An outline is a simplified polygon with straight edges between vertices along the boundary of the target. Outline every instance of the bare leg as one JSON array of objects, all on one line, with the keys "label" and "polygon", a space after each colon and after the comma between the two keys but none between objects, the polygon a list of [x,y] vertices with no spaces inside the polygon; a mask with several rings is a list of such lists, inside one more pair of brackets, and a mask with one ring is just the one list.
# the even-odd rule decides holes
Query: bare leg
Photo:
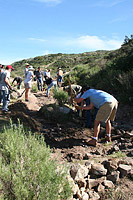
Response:
[{"label": "bare leg", "polygon": [[105,138],[107,142],[111,142],[111,123],[109,119],[106,123],[106,132],[107,134]]},{"label": "bare leg", "polygon": [[87,142],[88,145],[95,146],[97,145],[97,141],[100,129],[100,121],[96,121],[95,119],[94,130],[94,138]]},{"label": "bare leg", "polygon": [[97,139],[99,134],[100,128],[100,121],[96,121],[95,119],[94,128],[94,137],[97,137]]},{"label": "bare leg", "polygon": [[109,119],[106,123],[106,133],[111,136],[111,123]]},{"label": "bare leg", "polygon": [[25,99],[27,99],[28,101],[29,93],[29,88],[26,88],[25,95]]}]

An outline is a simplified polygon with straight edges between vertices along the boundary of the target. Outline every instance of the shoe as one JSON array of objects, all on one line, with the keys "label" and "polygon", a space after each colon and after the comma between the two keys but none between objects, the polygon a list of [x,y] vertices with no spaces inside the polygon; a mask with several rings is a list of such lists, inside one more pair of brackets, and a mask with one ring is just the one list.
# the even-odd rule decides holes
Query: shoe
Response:
[{"label": "shoe", "polygon": [[96,148],[97,144],[97,140],[93,139],[90,140],[86,142],[88,146],[95,146]]},{"label": "shoe", "polygon": [[29,102],[29,100],[27,99],[24,100],[27,102]]},{"label": "shoe", "polygon": [[111,142],[111,137],[107,136],[105,136],[105,138],[107,142]]},{"label": "shoe", "polygon": [[2,113],[5,114],[9,112],[8,110],[2,110]]}]

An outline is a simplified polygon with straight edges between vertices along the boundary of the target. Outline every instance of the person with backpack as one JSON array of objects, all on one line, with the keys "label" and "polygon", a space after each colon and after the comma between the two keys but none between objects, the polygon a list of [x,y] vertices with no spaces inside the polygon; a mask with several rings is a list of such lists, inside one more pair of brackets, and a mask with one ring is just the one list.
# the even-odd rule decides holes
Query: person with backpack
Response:
[{"label": "person with backpack", "polygon": [[54,86],[57,91],[57,80],[55,79],[49,78],[49,82],[47,90],[46,97],[49,97],[49,93],[51,88]]},{"label": "person with backpack", "polygon": [[0,71],[0,87],[1,99],[3,102],[2,109],[3,113],[9,112],[8,111],[8,105],[10,101],[10,90],[12,90],[12,87],[9,82],[10,78],[10,76],[11,70],[15,70],[14,69],[11,65],[7,65],[5,72],[4,70]]}]

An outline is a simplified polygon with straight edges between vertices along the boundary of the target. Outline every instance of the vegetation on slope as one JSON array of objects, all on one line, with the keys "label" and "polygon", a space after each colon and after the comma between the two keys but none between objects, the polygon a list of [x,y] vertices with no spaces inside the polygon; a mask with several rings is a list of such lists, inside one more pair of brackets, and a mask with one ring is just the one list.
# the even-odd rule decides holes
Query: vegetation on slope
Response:
[{"label": "vegetation on slope", "polygon": [[[133,97],[132,87],[133,83],[133,35],[131,35],[131,38],[125,37],[124,43],[122,45],[120,49],[113,51],[102,51],[88,52],[80,54],[52,54],[43,56],[39,56],[34,58],[13,63],[17,75],[24,74],[23,72],[25,67],[24,63],[28,62],[36,68],[41,65],[42,70],[46,69],[52,69],[52,74],[55,75],[58,67],[62,67],[65,72],[71,71],[70,76],[71,83],[82,85],[87,84],[95,88],[104,90],[112,94],[117,98],[119,102],[129,103],[130,105]],[[68,86],[67,78],[64,77],[64,84]]]}]

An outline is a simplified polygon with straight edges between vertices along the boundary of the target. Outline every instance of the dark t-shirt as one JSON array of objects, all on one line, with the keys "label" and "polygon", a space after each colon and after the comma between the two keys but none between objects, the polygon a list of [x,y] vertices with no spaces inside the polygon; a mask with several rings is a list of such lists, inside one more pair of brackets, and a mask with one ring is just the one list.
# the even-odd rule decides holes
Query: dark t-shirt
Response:
[{"label": "dark t-shirt", "polygon": [[37,78],[41,78],[43,75],[42,71],[36,71],[36,74],[35,74]]},{"label": "dark t-shirt", "polygon": [[22,82],[22,79],[19,77],[15,77],[12,83],[15,81],[17,82],[17,84]]}]

